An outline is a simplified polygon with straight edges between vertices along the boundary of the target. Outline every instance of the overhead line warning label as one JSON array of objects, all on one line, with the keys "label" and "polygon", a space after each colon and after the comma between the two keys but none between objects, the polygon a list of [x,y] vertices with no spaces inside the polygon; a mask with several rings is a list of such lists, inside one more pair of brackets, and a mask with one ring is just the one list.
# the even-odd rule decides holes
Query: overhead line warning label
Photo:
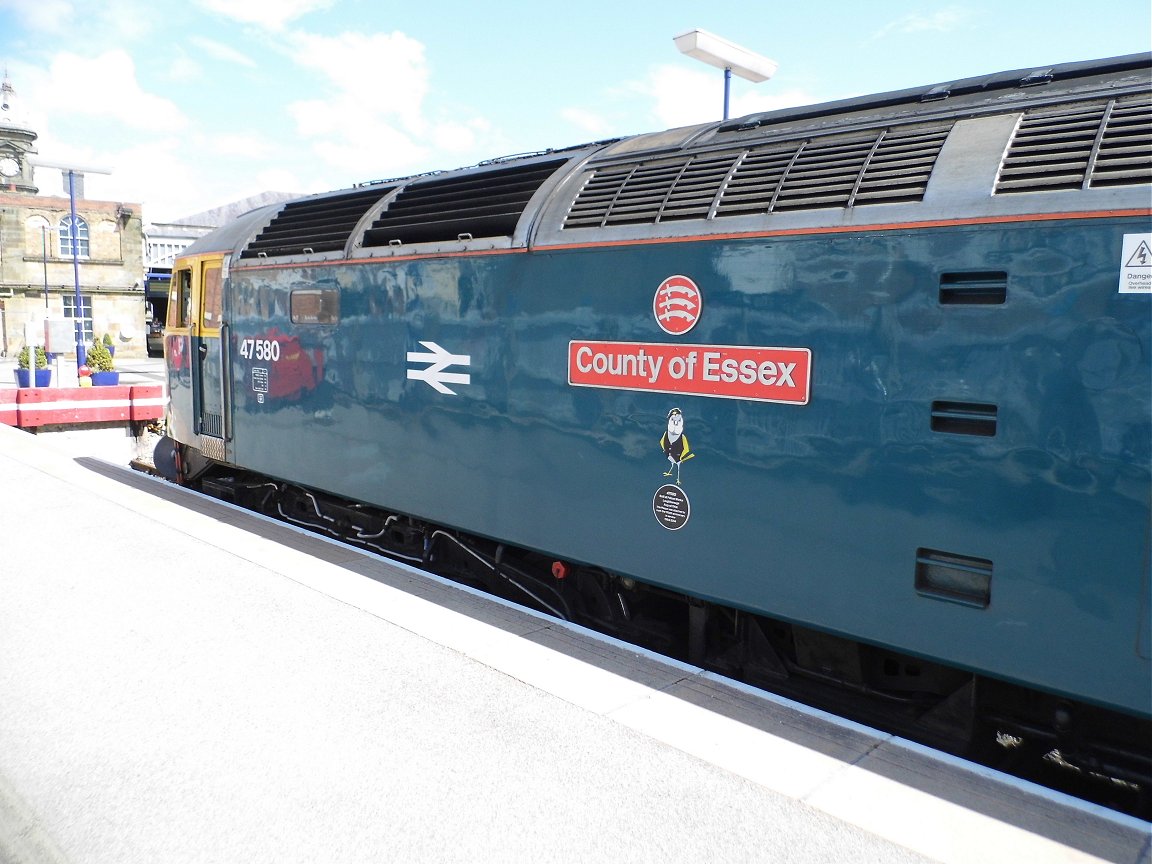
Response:
[{"label": "overhead line warning label", "polygon": [[1124,234],[1121,260],[1119,286],[1119,293],[1152,294],[1152,233],[1145,234]]}]

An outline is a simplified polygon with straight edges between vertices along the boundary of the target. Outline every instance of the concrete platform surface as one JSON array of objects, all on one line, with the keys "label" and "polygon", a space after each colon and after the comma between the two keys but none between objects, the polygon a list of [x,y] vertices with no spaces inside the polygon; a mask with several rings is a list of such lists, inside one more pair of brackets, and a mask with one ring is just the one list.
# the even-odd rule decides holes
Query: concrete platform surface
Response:
[{"label": "concrete platform surface", "polygon": [[131,864],[336,862],[1017,862],[1149,862],[1149,826],[955,760],[482,596],[418,572],[279,525],[90,456],[70,457],[35,436],[0,426],[0,863],[5,864]]}]

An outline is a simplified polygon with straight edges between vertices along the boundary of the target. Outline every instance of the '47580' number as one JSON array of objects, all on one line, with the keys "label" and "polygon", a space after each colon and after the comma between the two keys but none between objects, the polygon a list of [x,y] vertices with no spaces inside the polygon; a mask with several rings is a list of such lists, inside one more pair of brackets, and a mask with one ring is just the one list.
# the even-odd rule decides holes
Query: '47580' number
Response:
[{"label": "'47580' number", "polygon": [[240,353],[244,358],[262,361],[277,362],[280,357],[280,343],[274,340],[252,339],[242,339],[240,345]]}]

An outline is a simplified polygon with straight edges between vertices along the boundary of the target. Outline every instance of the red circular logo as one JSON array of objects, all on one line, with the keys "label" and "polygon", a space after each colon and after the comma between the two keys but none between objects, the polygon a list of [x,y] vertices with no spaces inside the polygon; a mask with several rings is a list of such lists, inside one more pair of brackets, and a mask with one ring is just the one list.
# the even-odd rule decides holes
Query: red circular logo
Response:
[{"label": "red circular logo", "polygon": [[702,306],[702,296],[697,286],[690,278],[680,275],[673,275],[664,280],[656,290],[653,301],[653,312],[659,326],[669,335],[682,335],[692,329],[698,321]]}]

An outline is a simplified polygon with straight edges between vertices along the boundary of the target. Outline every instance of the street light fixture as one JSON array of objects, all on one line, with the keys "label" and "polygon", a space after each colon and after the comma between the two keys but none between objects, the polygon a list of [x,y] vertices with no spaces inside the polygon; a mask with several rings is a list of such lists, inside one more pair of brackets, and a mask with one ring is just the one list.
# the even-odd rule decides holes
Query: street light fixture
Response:
[{"label": "street light fixture", "polygon": [[680,52],[707,64],[724,70],[724,88],[723,121],[728,119],[731,74],[735,74],[754,83],[759,83],[773,77],[779,65],[774,61],[706,31],[695,29],[674,37],[674,43]]},{"label": "street light fixture", "polygon": [[77,174],[112,174],[111,169],[98,167],[73,165],[35,160],[29,160],[34,167],[57,169],[67,173],[70,207],[70,239],[74,276],[74,288],[76,352],[77,371],[86,362],[86,356],[82,320],[82,308],[79,269],[79,243],[76,207],[75,178]]}]

